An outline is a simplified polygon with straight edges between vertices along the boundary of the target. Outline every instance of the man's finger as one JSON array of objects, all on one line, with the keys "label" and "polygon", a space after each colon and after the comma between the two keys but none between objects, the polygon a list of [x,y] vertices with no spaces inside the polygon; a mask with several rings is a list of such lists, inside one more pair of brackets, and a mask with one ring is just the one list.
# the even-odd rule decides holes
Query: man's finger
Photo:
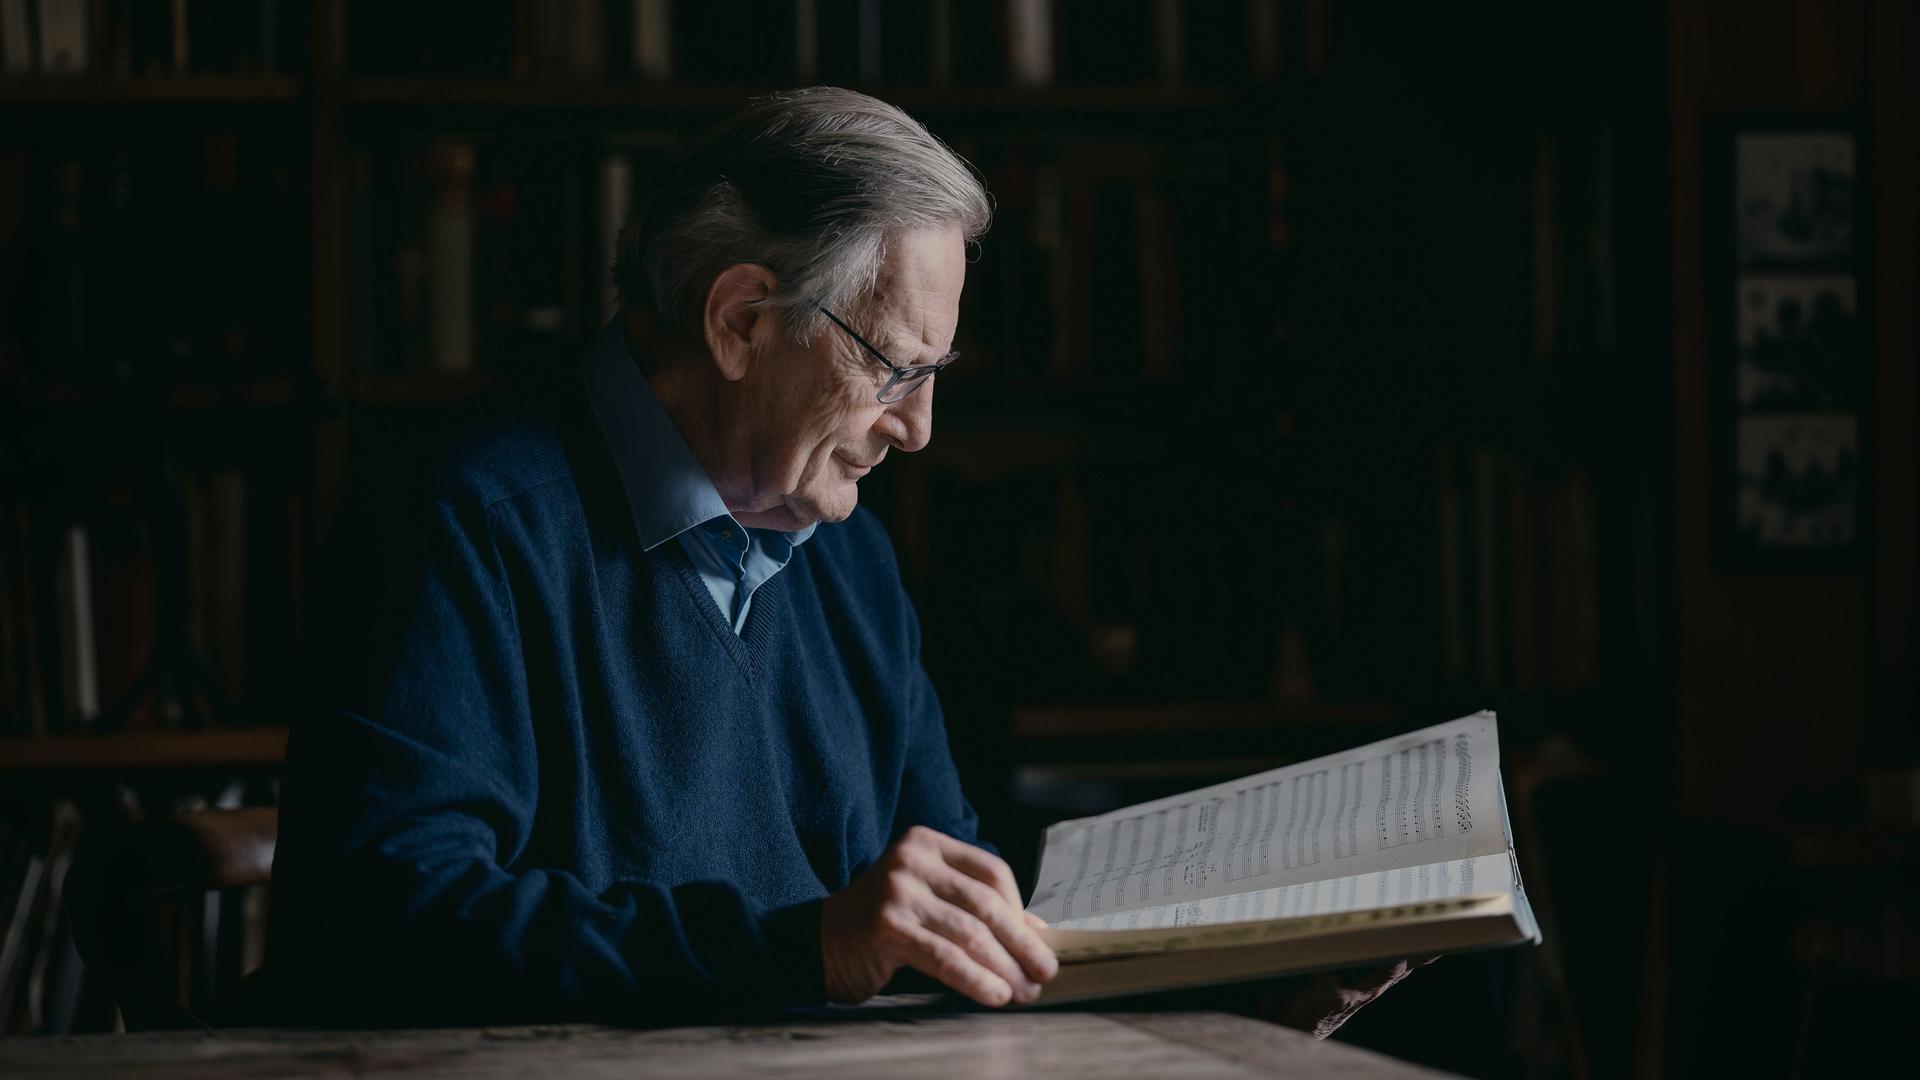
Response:
[{"label": "man's finger", "polygon": [[1006,863],[993,854],[975,846],[934,831],[932,835],[946,862],[962,872],[993,887],[1016,911],[1023,908],[1017,885]]},{"label": "man's finger", "polygon": [[1025,921],[1018,909],[1008,907],[1001,896],[988,885],[950,869],[946,869],[926,881],[936,896],[963,909],[987,926],[1003,946],[1018,962],[1025,976],[1037,982],[1048,980],[1057,972],[1058,963],[1051,950]]},{"label": "man's finger", "polygon": [[1039,992],[1038,982],[1029,977],[988,925],[961,907],[943,900],[932,899],[921,915],[925,925],[962,948],[973,959],[994,973],[1011,987],[1015,998],[1024,1001],[1033,999]]},{"label": "man's finger", "polygon": [[1007,981],[972,959],[960,946],[926,927],[914,927],[905,932],[910,951],[908,965],[983,1005],[998,1007],[1009,1003],[1013,997],[1013,988]]}]

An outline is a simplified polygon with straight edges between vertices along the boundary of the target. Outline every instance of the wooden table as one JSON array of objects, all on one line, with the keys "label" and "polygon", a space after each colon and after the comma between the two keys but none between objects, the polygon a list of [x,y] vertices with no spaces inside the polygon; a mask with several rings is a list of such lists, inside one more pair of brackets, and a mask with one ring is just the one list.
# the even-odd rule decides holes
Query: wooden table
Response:
[{"label": "wooden table", "polygon": [[1047,1080],[1277,1077],[1394,1078],[1442,1075],[1339,1043],[1316,1041],[1301,1032],[1238,1016],[1203,1012],[1171,1013],[983,1012],[958,1014],[812,1020],[765,1025],[636,1030],[581,1025],[366,1032],[252,1030],[0,1039],[0,1077],[237,1077],[537,1077],[543,1080],[643,1077],[705,1078],[758,1074],[855,1080],[884,1077],[1041,1077]]}]

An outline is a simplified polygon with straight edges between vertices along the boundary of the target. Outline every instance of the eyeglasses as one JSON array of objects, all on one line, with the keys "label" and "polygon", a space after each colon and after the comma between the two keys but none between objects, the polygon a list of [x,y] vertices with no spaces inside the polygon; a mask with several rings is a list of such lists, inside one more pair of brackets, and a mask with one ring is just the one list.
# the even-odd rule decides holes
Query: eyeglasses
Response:
[{"label": "eyeglasses", "polygon": [[925,383],[959,358],[958,351],[951,351],[936,363],[901,367],[894,364],[883,353],[825,307],[818,308],[825,316],[891,371],[891,377],[878,392],[877,400],[882,403],[893,403],[902,400],[915,392]]}]

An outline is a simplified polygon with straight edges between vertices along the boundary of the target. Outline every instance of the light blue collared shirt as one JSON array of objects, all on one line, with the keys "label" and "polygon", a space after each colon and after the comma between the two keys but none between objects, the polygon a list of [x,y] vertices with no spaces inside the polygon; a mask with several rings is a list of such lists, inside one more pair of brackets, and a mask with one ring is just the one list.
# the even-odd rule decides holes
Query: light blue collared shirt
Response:
[{"label": "light blue collared shirt", "polygon": [[647,552],[676,537],[735,633],[741,633],[755,591],[788,564],[796,547],[812,535],[815,524],[793,532],[745,528],[730,514],[712,482],[653,393],[628,349],[620,317],[613,319],[589,346],[580,371],[593,411],[609,447],[627,495],[640,542]]}]

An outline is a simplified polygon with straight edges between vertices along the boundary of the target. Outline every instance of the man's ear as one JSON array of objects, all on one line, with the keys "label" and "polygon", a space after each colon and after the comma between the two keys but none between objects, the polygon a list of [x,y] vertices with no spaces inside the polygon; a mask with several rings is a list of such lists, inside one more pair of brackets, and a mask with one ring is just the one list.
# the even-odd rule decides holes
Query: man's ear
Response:
[{"label": "man's ear", "polygon": [[727,381],[737,381],[745,376],[750,365],[756,341],[764,338],[774,325],[775,311],[763,303],[777,291],[777,283],[770,270],[758,264],[742,263],[728,267],[716,275],[709,289],[703,316],[703,332],[708,349],[719,372]]}]

